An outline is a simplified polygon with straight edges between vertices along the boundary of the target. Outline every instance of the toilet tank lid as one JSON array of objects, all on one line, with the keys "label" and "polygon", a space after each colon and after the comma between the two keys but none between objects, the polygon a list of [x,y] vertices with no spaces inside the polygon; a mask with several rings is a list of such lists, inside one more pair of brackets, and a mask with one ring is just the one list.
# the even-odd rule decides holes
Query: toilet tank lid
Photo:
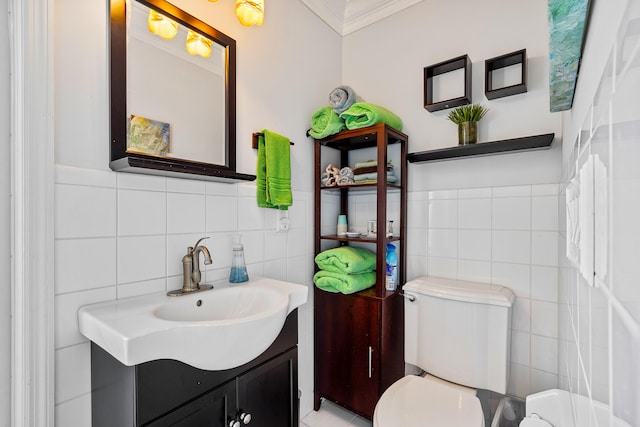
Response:
[{"label": "toilet tank lid", "polygon": [[403,288],[406,291],[446,299],[507,307],[511,307],[515,298],[513,291],[503,286],[451,279],[429,276],[423,276],[406,283]]}]

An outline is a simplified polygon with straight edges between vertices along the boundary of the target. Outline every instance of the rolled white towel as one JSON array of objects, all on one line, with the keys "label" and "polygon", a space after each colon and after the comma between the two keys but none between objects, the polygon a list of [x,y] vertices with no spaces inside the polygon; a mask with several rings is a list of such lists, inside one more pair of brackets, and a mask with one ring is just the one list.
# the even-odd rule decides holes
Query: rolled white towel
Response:
[{"label": "rolled white towel", "polygon": [[354,178],[354,174],[351,168],[349,167],[344,167],[340,170],[339,175],[342,176],[346,176],[352,179]]},{"label": "rolled white towel", "polygon": [[327,174],[331,177],[334,176],[338,176],[340,173],[340,168],[332,164],[329,164],[326,168],[325,170]]},{"label": "rolled white towel", "polygon": [[327,172],[323,172],[320,179],[321,183],[322,186],[326,186],[327,182],[329,178],[329,174]]},{"label": "rolled white towel", "polygon": [[363,99],[355,93],[355,91],[349,86],[345,85],[341,85],[332,90],[329,96],[329,104],[337,114],[341,114],[343,112],[356,102],[363,102]]},{"label": "rolled white towel", "polygon": [[353,178],[346,175],[341,175],[336,177],[336,182],[338,186],[342,186],[354,184],[355,182]]}]

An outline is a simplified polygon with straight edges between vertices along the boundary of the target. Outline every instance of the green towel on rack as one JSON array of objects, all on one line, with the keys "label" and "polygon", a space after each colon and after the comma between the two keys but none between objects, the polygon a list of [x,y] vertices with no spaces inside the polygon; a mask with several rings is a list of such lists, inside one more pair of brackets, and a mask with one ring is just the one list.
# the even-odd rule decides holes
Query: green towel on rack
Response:
[{"label": "green towel on rack", "polygon": [[315,257],[315,261],[318,267],[322,270],[346,274],[369,272],[375,270],[376,257],[375,253],[367,249],[347,246],[343,246],[327,250],[320,253]]},{"label": "green towel on rack", "polygon": [[402,121],[396,114],[385,108],[377,105],[364,102],[356,102],[339,116],[344,119],[347,129],[357,129],[381,123],[384,123],[400,131],[402,130]]},{"label": "green towel on rack", "polygon": [[311,119],[311,128],[309,131],[309,135],[316,139],[321,139],[339,132],[346,129],[345,121],[329,106],[325,106],[314,113]]},{"label": "green towel on rack", "polygon": [[314,275],[313,279],[316,286],[320,289],[328,292],[349,294],[361,291],[375,285],[376,279],[376,272],[369,272],[354,274],[343,274],[324,270],[320,270]]},{"label": "green towel on rack", "polygon": [[259,207],[272,208],[283,210],[287,210],[292,204],[291,177],[290,162],[290,142],[288,138],[267,130],[263,130],[263,136],[259,136],[258,141],[257,176],[257,202]]}]

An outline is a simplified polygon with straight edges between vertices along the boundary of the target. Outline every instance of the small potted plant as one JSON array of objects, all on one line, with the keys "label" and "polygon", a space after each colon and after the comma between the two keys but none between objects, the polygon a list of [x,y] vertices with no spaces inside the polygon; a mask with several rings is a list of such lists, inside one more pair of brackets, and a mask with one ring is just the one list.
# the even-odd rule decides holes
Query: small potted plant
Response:
[{"label": "small potted plant", "polygon": [[477,122],[481,120],[486,114],[489,109],[479,104],[467,104],[454,109],[448,114],[447,118],[454,123],[458,125],[458,133],[459,145],[474,144],[477,142]]}]

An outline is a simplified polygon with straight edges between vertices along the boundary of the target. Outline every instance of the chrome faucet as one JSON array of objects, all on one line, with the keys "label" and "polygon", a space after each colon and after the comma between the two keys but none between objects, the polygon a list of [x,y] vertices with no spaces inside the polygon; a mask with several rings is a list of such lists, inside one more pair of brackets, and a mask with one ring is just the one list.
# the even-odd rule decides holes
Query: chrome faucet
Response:
[{"label": "chrome faucet", "polygon": [[207,237],[203,237],[197,241],[194,247],[187,247],[187,254],[183,256],[182,260],[183,268],[183,284],[182,288],[168,292],[167,295],[172,296],[177,296],[209,289],[212,289],[213,285],[200,285],[201,277],[200,265],[199,263],[200,253],[204,254],[204,263],[208,265],[212,264],[212,259],[209,251],[207,247],[199,244],[204,240],[209,238]]}]

